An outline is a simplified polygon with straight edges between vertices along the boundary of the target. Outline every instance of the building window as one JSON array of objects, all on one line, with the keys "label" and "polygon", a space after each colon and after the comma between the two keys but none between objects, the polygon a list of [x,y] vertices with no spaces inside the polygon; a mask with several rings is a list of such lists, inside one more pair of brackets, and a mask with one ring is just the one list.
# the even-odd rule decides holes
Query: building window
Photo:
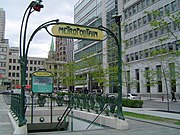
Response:
[{"label": "building window", "polygon": [[128,14],[127,10],[125,11],[124,12],[125,20],[128,16]]},{"label": "building window", "polygon": [[0,62],[0,67],[6,67],[6,63],[4,62]]},{"label": "building window", "polygon": [[137,6],[136,5],[132,7],[133,9],[133,13],[134,15],[137,11]]},{"label": "building window", "polygon": [[150,72],[149,67],[146,67],[145,69],[145,73],[146,85],[147,93],[150,93]]},{"label": "building window", "polygon": [[142,2],[142,8],[143,10],[146,6],[146,1],[144,0],[140,1]]},{"label": "building window", "polygon": [[136,87],[137,93],[140,93],[140,88],[139,75],[139,69],[137,69],[135,70],[136,76],[136,81],[137,79]]},{"label": "building window", "polygon": [[20,70],[20,66],[17,66],[17,70]]},{"label": "building window", "polygon": [[137,51],[135,54],[135,60],[138,60],[139,59],[139,55]]},{"label": "building window", "polygon": [[13,70],[16,70],[16,66],[13,66]]},{"label": "building window", "polygon": [[159,8],[159,16],[163,16],[163,7],[161,8]]},{"label": "building window", "polygon": [[153,31],[151,31],[153,30],[149,31],[149,39],[153,38]]},{"label": "building window", "polygon": [[139,57],[140,55],[140,59],[144,58],[144,54],[143,51],[138,52],[140,53]]},{"label": "building window", "polygon": [[129,25],[129,29],[131,32],[132,28],[132,23],[130,23]]},{"label": "building window", "polygon": [[138,36],[134,37],[134,44],[136,45],[138,42],[138,37],[136,37]]},{"label": "building window", "polygon": [[130,41],[130,46],[133,46],[133,38],[131,38]]},{"label": "building window", "polygon": [[144,36],[144,40],[145,42],[148,38],[147,33],[146,31],[143,35]]},{"label": "building window", "polygon": [[170,11],[170,5],[168,4],[166,5],[165,6],[165,13],[169,13]]},{"label": "building window", "polygon": [[137,3],[137,10],[138,12],[142,10],[141,2]]},{"label": "building window", "polygon": [[5,47],[0,47],[0,52],[7,52],[7,48]]},{"label": "building window", "polygon": [[131,60],[132,61],[134,61],[134,53],[132,54],[130,54]]},{"label": "building window", "polygon": [[16,59],[13,59],[13,63],[16,63]]},{"label": "building window", "polygon": [[143,24],[146,24],[147,22],[147,16],[144,16],[143,19]]},{"label": "building window", "polygon": [[150,48],[150,54],[148,55],[153,56],[154,48]]},{"label": "building window", "polygon": [[142,24],[142,19],[140,19],[142,18],[138,19],[138,26],[139,28]]},{"label": "building window", "polygon": [[0,54],[0,60],[6,60],[6,55],[2,54]]},{"label": "building window", "polygon": [[128,86],[127,87],[127,92],[130,93],[131,93],[131,92],[130,88],[131,90],[130,86],[130,71],[125,72],[127,73],[127,81],[126,79],[127,83]]},{"label": "building window", "polygon": [[127,34],[128,30],[128,25],[126,25],[125,27],[125,31]]},{"label": "building window", "polygon": [[171,43],[168,44],[168,49],[169,51],[173,51],[173,44]]},{"label": "building window", "polygon": [[176,50],[180,50],[180,44],[177,44],[176,42]]},{"label": "building window", "polygon": [[129,16],[129,18],[132,14],[132,10],[131,6],[128,10]]},{"label": "building window", "polygon": [[146,59],[149,55],[149,52],[147,48],[145,51],[144,49],[144,55]]},{"label": "building window", "polygon": [[162,76],[161,65],[157,65],[159,66],[156,66],[157,72],[157,76],[158,88],[158,92],[162,92]]},{"label": "building window", "polygon": [[15,73],[12,73],[12,77],[15,77]]},{"label": "building window", "polygon": [[177,9],[176,1],[175,1],[171,3],[171,7],[172,11],[176,11]]},{"label": "building window", "polygon": [[143,39],[143,35],[141,33],[139,36],[139,43],[141,43]]},{"label": "building window", "polygon": [[167,44],[165,44],[161,45],[161,47],[162,53],[166,53],[167,52],[166,45]]},{"label": "building window", "polygon": [[138,28],[137,27],[137,21],[134,21],[133,24],[134,29]]},{"label": "building window", "polygon": [[33,64],[33,62],[34,61],[30,60],[30,64]]},{"label": "building window", "polygon": [[9,66],[9,70],[11,70],[11,66]]},{"label": "building window", "polygon": [[148,19],[148,22],[151,22],[152,20],[152,15],[150,14],[147,15]]},{"label": "building window", "polygon": [[178,30],[178,27],[176,23],[173,23],[173,27],[174,31]]},{"label": "building window", "polygon": [[126,62],[127,62],[131,61],[129,59],[129,55],[126,55]]},{"label": "building window", "polygon": [[127,34],[128,30],[128,25],[126,25],[125,27],[125,31]]},{"label": "building window", "polygon": [[159,33],[159,30],[155,29],[154,32],[154,37],[158,37]]},{"label": "building window", "polygon": [[170,63],[169,66],[170,77],[171,91],[177,92],[176,91],[176,77],[175,73],[176,75],[175,67],[175,63]]},{"label": "building window", "polygon": [[12,59],[9,59],[9,63],[12,63]]},{"label": "building window", "polygon": [[151,5],[152,3],[151,4],[152,0],[146,0],[147,4],[147,6]]},{"label": "building window", "polygon": [[126,47],[125,45],[126,49],[129,47],[129,40],[127,40],[125,41]]},{"label": "building window", "polygon": [[136,74],[136,80],[140,80],[139,77],[139,69],[137,69],[135,70]]}]

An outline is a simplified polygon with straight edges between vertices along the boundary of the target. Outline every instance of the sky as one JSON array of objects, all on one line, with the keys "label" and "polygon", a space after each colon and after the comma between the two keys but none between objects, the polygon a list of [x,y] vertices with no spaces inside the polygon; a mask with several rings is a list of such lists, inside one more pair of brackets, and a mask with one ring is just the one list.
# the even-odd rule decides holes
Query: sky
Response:
[{"label": "sky", "polygon": [[[27,31],[27,40],[35,29],[39,26],[45,22],[56,19],[59,19],[61,23],[62,22],[73,23],[74,21],[74,5],[80,0],[43,0],[42,5],[43,3],[44,7],[40,12],[33,12],[30,17],[29,19]],[[1,9],[2,7],[6,14],[5,33],[5,39],[9,39],[9,46],[14,47],[19,47],[19,40],[20,28],[22,20],[23,15],[27,7],[32,0],[0,0],[0,7]],[[30,45],[28,56],[35,57],[45,57],[47,58],[51,43],[52,37],[44,30],[46,29],[43,29],[37,33],[33,39],[33,40]]]}]

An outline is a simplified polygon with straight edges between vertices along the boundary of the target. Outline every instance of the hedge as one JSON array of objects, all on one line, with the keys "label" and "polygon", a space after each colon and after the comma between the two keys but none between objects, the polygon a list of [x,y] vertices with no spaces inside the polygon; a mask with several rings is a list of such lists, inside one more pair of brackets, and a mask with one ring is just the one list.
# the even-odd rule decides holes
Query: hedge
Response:
[{"label": "hedge", "polygon": [[134,100],[126,99],[122,99],[122,106],[127,107],[138,108],[142,108],[143,104],[143,101],[141,100]]}]

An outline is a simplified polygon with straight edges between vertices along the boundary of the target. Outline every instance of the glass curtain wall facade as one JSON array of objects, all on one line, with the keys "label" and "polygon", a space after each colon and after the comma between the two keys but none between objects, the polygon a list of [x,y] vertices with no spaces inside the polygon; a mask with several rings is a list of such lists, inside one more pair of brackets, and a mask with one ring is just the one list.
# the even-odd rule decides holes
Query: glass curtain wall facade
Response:
[{"label": "glass curtain wall facade", "polygon": [[[98,84],[96,82],[92,82],[91,86],[88,85],[88,80],[91,79],[89,74],[87,73],[90,72],[86,70],[88,65],[87,64],[83,64],[85,63],[84,58],[93,57],[97,60],[98,63],[102,64],[102,58],[103,60],[102,51],[102,42],[89,40],[77,40],[74,47],[74,60],[76,63],[76,65],[80,65],[78,69],[77,70],[77,78],[82,78],[82,80],[76,82],[76,86],[82,85],[82,87],[86,87],[89,91],[93,89],[97,88]],[[84,1],[80,1],[75,5],[74,10],[74,14],[75,24],[83,25],[88,26],[97,27],[101,25],[102,23],[102,4],[101,0],[82,0]],[[83,69],[83,73],[82,71]]]},{"label": "glass curtain wall facade", "polygon": [[[113,68],[117,68],[117,47],[113,38],[109,36],[107,36],[107,40],[105,42],[99,41],[101,42],[86,40],[78,40],[75,44],[74,59],[77,65],[82,65],[80,66],[79,67],[79,72],[76,73],[83,77],[82,78],[85,76],[86,80],[88,80],[89,76],[87,72],[84,69],[88,68],[82,63],[84,63],[83,58],[86,57],[95,57],[98,63],[99,62],[104,68],[108,67]],[[78,24],[88,26],[97,27],[101,25],[105,26],[106,27],[112,31],[116,33],[117,29],[117,27],[112,17],[117,11],[117,6],[115,9],[115,4],[116,0],[108,0],[104,1],[100,0],[83,0],[76,4],[74,10],[75,16],[75,24]],[[106,89],[106,93],[113,92],[117,92],[117,72],[112,72],[114,73],[107,75],[108,85],[109,85]],[[96,82],[92,82],[92,89],[97,89],[99,84]],[[84,82],[84,83],[88,84],[88,81]],[[75,85],[83,85],[79,83]],[[91,87],[87,85],[88,89]],[[105,17],[102,16],[105,15]]]},{"label": "glass curtain wall facade", "polygon": [[[180,57],[170,55],[170,53],[180,50],[179,39],[179,23],[178,25],[171,21],[167,19],[166,14],[168,12],[175,15],[180,11],[180,0],[107,0],[103,1],[99,0],[81,0],[75,6],[75,23],[83,25],[92,26],[97,26],[102,25],[106,27],[115,33],[117,32],[117,27],[112,17],[116,12],[118,7],[118,13],[122,15],[122,32],[123,64],[123,94],[132,93],[136,93],[147,96],[150,95],[160,97],[168,92],[170,93],[171,90],[175,91],[177,95],[180,94],[180,83],[178,74],[179,72]],[[106,48],[107,52],[103,51],[105,47],[103,43],[94,41],[78,40],[75,45],[75,49],[74,58],[76,63],[83,64],[82,57],[85,56],[96,56],[105,66],[103,62],[105,54],[107,57],[107,66],[113,70],[108,76],[109,82],[109,92],[116,92],[117,76],[117,48],[114,41],[111,37],[107,36],[106,44]],[[153,29],[150,25],[151,20],[158,20],[158,17],[150,14],[145,13],[145,11],[151,11],[154,10],[159,11],[159,17],[164,18],[168,23],[168,28],[158,29]],[[162,42],[158,42],[158,40],[163,38],[168,36],[168,39]],[[176,37],[175,39],[170,33],[170,29]],[[153,54],[158,51],[162,53],[155,55]],[[115,5],[116,1],[118,4],[117,8]],[[146,73],[148,68],[148,79]],[[176,74],[175,78],[173,72],[177,73]],[[166,73],[166,79],[163,72]],[[101,6],[104,4],[105,8]],[[81,66],[82,69],[78,71],[83,71]],[[104,13],[105,17],[103,18]]]}]

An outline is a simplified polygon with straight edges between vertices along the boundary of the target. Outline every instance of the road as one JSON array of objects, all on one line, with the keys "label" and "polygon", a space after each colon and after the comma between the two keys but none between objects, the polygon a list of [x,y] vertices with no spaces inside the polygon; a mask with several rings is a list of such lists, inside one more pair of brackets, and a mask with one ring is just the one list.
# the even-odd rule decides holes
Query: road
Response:
[{"label": "road", "polygon": [[[153,100],[144,100],[144,102],[143,107],[146,108],[156,108],[158,110],[167,110],[168,107],[167,106],[168,102],[167,104],[167,101],[159,101],[161,100],[157,101],[156,101],[152,99]],[[175,112],[179,112],[180,114],[180,101],[175,102],[171,102],[171,101],[170,99],[169,106],[169,110]]]}]

